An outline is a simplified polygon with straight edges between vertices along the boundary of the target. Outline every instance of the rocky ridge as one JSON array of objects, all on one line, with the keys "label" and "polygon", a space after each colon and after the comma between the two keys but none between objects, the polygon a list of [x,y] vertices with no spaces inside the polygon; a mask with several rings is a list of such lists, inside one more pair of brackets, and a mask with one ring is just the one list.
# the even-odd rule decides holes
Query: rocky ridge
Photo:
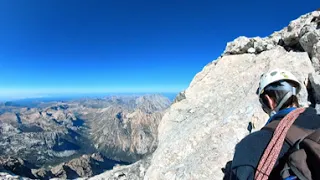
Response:
[{"label": "rocky ridge", "polygon": [[[162,118],[158,130],[158,147],[151,157],[151,163],[146,159],[131,165],[118,168],[95,177],[92,179],[138,179],[151,180],[200,179],[223,179],[223,169],[232,158],[235,145],[245,136],[253,131],[259,130],[264,124],[268,117],[261,109],[259,102],[255,94],[261,73],[277,68],[285,69],[291,71],[299,80],[304,85],[298,97],[302,107],[312,106],[317,108],[320,98],[319,89],[320,39],[320,11],[315,11],[306,14],[293,21],[285,28],[265,38],[257,37],[252,38],[240,37],[229,43],[221,57],[205,66],[194,78],[188,88],[178,96],[174,103]],[[138,168],[143,166],[143,172]]]}]

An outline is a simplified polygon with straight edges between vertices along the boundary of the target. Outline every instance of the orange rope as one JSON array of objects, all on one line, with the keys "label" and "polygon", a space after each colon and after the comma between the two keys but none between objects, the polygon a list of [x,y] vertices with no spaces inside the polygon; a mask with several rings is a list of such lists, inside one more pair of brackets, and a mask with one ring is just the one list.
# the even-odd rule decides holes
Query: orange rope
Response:
[{"label": "orange rope", "polygon": [[294,122],[300,114],[304,112],[306,110],[303,108],[299,108],[291,112],[285,117],[281,120],[276,129],[274,132],[273,136],[266,149],[259,163],[255,177],[256,180],[267,180],[276,162],[281,150],[287,133],[289,129]]}]

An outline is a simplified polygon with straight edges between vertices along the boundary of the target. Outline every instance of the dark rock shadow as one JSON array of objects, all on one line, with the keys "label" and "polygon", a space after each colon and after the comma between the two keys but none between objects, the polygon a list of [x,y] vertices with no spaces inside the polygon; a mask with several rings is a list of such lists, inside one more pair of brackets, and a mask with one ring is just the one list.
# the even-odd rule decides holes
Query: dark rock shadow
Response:
[{"label": "dark rock shadow", "polygon": [[66,173],[67,177],[67,179],[75,179],[80,177],[78,173],[69,167],[67,166],[65,166],[63,167]]},{"label": "dark rock shadow", "polygon": [[125,162],[112,160],[107,158],[103,157],[103,160],[101,161],[96,160],[92,159],[90,164],[92,168],[93,174],[96,175],[100,174],[108,170],[112,170],[114,166],[119,165],[128,165],[131,163],[127,163]]},{"label": "dark rock shadow", "polygon": [[81,148],[76,144],[68,141],[68,140],[60,138],[60,139],[57,140],[55,145],[52,148],[52,150],[59,152],[69,150],[78,150]]},{"label": "dark rock shadow", "polygon": [[294,43],[290,45],[286,45],[283,39],[280,39],[277,44],[278,45],[283,47],[286,51],[291,52],[289,51],[298,52],[305,52],[305,51],[299,42]]},{"label": "dark rock shadow", "polygon": [[84,125],[85,121],[82,119],[77,118],[77,119],[73,121],[73,126],[80,127],[82,127]]},{"label": "dark rock shadow", "polygon": [[11,162],[6,163],[8,164],[3,165],[3,168],[8,171],[13,173],[19,175],[26,177],[28,177],[32,179],[33,179],[37,178],[32,174],[31,168],[27,167],[25,164],[20,164],[22,163],[18,161],[15,161]]}]

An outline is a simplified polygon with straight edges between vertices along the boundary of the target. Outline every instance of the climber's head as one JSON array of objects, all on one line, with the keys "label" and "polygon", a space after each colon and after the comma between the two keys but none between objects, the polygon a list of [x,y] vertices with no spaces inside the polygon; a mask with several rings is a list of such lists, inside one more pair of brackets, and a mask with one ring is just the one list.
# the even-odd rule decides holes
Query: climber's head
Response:
[{"label": "climber's head", "polygon": [[257,90],[257,95],[259,96],[259,100],[262,106],[263,110],[271,116],[276,113],[280,110],[290,107],[298,107],[299,105],[298,100],[296,95],[300,92],[301,88],[301,84],[294,75],[290,72],[280,69],[276,69],[263,74],[262,73],[260,80],[259,87]]}]

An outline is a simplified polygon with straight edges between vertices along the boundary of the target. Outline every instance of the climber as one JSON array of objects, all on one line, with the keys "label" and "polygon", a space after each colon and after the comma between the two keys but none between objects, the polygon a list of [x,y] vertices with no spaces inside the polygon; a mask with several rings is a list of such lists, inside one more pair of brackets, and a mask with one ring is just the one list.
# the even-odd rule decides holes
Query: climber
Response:
[{"label": "climber", "polygon": [[[263,74],[260,79],[259,87],[256,93],[259,96],[259,100],[262,108],[270,117],[278,113],[282,109],[286,109],[282,111],[287,112],[299,106],[298,100],[296,95],[300,92],[301,88],[301,84],[300,83],[293,74],[287,71],[277,69],[264,74]],[[271,117],[267,123],[272,120]]]},{"label": "climber", "polygon": [[[261,76],[259,86],[257,93],[262,109],[271,117],[267,121],[266,125],[275,120],[281,120],[289,113],[299,107],[297,95],[301,89],[301,84],[293,74],[284,70],[277,69],[266,73]],[[250,134],[244,138],[236,145],[235,152],[229,174],[231,175],[227,179],[248,180],[255,179],[255,174],[260,160],[273,135],[273,131],[266,129],[262,129]],[[296,126],[307,129],[316,129],[320,128],[320,116],[317,116],[315,108],[308,107],[298,117],[294,122]],[[280,179],[280,172],[284,166],[283,160],[290,147],[290,146],[286,140],[283,145],[277,160],[269,177],[269,179]]]}]

